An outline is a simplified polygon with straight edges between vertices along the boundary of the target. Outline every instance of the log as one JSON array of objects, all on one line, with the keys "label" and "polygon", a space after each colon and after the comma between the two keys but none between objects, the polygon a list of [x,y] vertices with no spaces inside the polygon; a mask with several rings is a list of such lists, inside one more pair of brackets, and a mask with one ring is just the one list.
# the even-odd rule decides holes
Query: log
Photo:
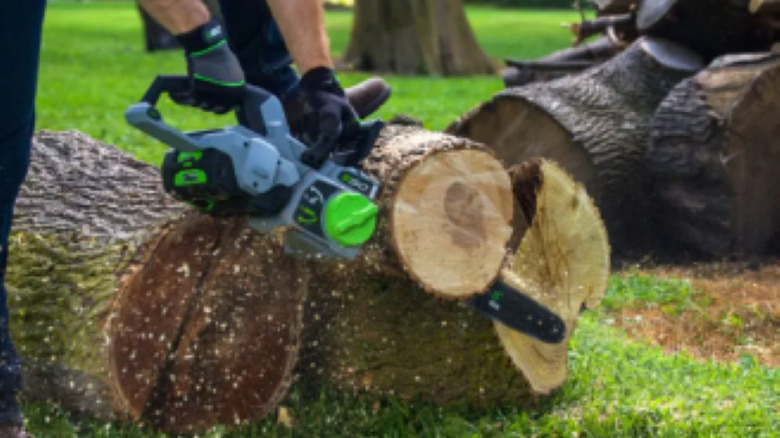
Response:
[{"label": "log", "polygon": [[561,50],[535,61],[528,61],[506,60],[507,67],[501,71],[506,88],[525,85],[532,82],[553,80],[568,75],[579,73],[600,63],[610,58],[621,51],[623,47],[611,38],[604,36],[593,41],[574,47]]},{"label": "log", "polygon": [[16,206],[6,280],[9,290],[9,307],[11,311],[11,332],[23,361],[26,382],[25,397],[32,400],[48,399],[74,411],[102,419],[110,419],[113,413],[110,394],[103,381],[106,374],[101,323],[109,311],[109,304],[128,259],[142,243],[147,231],[181,213],[181,206],[162,194],[157,170],[115,149],[106,147],[82,134],[72,132],[53,134],[42,131],[35,138],[29,177],[23,186]]},{"label": "log", "polygon": [[618,14],[630,12],[634,10],[639,2],[638,0],[591,0],[600,15],[607,14]]},{"label": "log", "polygon": [[648,35],[672,40],[702,55],[709,61],[718,56],[730,53],[769,50],[774,39],[771,30],[749,11],[749,0],[658,0],[641,2],[637,14],[637,26],[640,31]]},{"label": "log", "polygon": [[726,56],[718,59],[706,69],[675,87],[659,106],[652,120],[651,142],[647,152],[647,163],[655,181],[653,193],[658,197],[657,216],[666,237],[688,251],[708,256],[780,254],[780,179],[776,170],[780,167],[780,142],[776,134],[780,128],[780,123],[775,116],[778,110],[777,96],[780,89],[780,56],[772,54]]},{"label": "log", "polygon": [[[554,242],[558,231],[561,248],[581,248],[573,237],[582,233],[560,233],[557,221],[546,235],[528,231],[554,216],[588,224],[567,229],[594,230],[600,223],[596,210],[573,214],[584,201],[559,187],[576,187],[569,177],[540,163],[527,164],[524,178],[511,179],[491,153],[476,142],[414,128],[387,127],[365,168],[384,182],[378,233],[356,262],[331,264],[294,259],[283,254],[276,236],[262,236],[248,228],[244,218],[214,219],[184,209],[161,192],[157,170],[77,133],[38,134],[30,174],[20,199],[9,274],[14,331],[28,336],[18,340],[20,351],[39,362],[57,360],[35,375],[38,389],[67,380],[77,387],[53,400],[99,414],[111,401],[121,416],[173,433],[198,433],[215,424],[234,424],[264,416],[280,402],[298,371],[305,382],[347,388],[362,388],[443,402],[484,405],[502,402],[535,404],[533,393],[547,393],[563,382],[534,375],[533,367],[558,367],[561,361],[532,357],[512,362],[503,349],[529,350],[532,341],[521,339],[498,340],[491,321],[462,305],[464,281],[470,281],[474,291],[486,289],[500,273],[523,281],[522,270],[505,268],[506,255],[525,245],[535,251],[546,244],[523,243],[532,238]],[[609,254],[605,236],[595,236],[592,244],[607,251],[585,251],[602,276],[579,276],[579,270],[550,277],[543,293],[558,297],[548,307],[564,317],[571,332],[569,308],[596,303]],[[545,256],[534,266],[543,272],[564,268]],[[446,276],[430,275],[434,255]],[[500,257],[494,253],[493,245],[501,246]],[[436,255],[423,245],[439,248]],[[420,229],[403,228],[418,222]],[[568,264],[573,253],[560,259]]]},{"label": "log", "polygon": [[593,308],[601,301],[609,274],[610,256],[606,232],[592,201],[581,186],[554,164],[539,160],[512,169],[513,187],[518,204],[519,225],[522,235],[518,251],[502,274],[502,278],[524,291],[561,316],[567,324],[567,340],[559,344],[548,344],[520,335],[498,323],[494,323],[455,301],[443,301],[423,292],[411,282],[391,275],[369,277],[356,275],[349,268],[333,269],[321,266],[306,306],[304,345],[299,369],[304,381],[319,385],[328,385],[349,391],[358,390],[392,394],[404,399],[420,399],[446,405],[467,404],[477,408],[502,403],[531,406],[539,400],[535,395],[551,393],[565,382],[568,342],[582,307]]},{"label": "log", "polygon": [[749,7],[749,11],[754,14],[771,13],[775,13],[780,12],[780,1],[776,0],[750,0]]},{"label": "log", "polygon": [[535,157],[543,157],[558,163],[594,197],[608,229],[613,250],[622,257],[644,252],[654,241],[646,197],[636,195],[649,191],[650,183],[644,156],[649,139],[650,120],[657,106],[676,83],[696,72],[702,65],[697,56],[674,44],[660,40],[643,38],[621,53],[605,63],[580,74],[545,83],[536,83],[499,92],[488,102],[472,110],[450,127],[449,132],[489,145],[508,164],[520,163]]}]

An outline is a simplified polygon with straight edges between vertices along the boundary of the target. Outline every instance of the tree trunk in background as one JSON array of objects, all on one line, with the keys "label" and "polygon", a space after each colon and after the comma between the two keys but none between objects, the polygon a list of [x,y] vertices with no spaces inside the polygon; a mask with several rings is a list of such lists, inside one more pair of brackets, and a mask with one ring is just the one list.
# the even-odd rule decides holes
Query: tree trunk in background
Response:
[{"label": "tree trunk in background", "polygon": [[769,54],[733,55],[717,59],[711,66],[675,87],[659,106],[652,121],[652,136],[647,155],[648,165],[653,177],[659,207],[655,211],[666,237],[686,250],[706,255],[723,256],[734,254],[780,254],[780,117],[780,56]]},{"label": "tree trunk in background", "polygon": [[[167,50],[180,48],[178,42],[173,35],[156,21],[138,4],[139,12],[143,23],[144,31],[144,36],[146,51],[151,52],[161,50]],[[221,18],[221,14],[218,0],[201,0],[207,6],[213,17]]]},{"label": "tree trunk in background", "polygon": [[355,16],[350,43],[344,60],[358,70],[412,74],[451,75],[486,74],[496,72],[496,66],[479,46],[467,20],[461,0],[357,0],[355,8]]}]

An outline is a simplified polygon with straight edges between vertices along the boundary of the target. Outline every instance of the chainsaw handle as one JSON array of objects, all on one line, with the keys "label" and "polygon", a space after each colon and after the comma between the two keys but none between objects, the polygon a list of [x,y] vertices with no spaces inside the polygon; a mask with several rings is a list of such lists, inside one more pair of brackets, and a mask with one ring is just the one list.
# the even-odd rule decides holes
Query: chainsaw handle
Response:
[{"label": "chainsaw handle", "polygon": [[152,83],[142,98],[141,101],[149,104],[154,107],[162,94],[162,93],[181,92],[188,91],[191,87],[189,76],[179,75],[158,75]]}]

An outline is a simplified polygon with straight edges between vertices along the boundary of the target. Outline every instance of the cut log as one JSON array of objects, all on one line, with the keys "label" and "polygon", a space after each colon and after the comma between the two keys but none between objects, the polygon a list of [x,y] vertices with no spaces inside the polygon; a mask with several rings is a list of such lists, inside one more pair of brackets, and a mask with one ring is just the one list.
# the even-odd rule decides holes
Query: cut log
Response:
[{"label": "cut log", "polygon": [[607,234],[596,207],[582,185],[576,183],[558,166],[550,162],[533,161],[525,164],[514,166],[512,170],[513,184],[517,198],[525,211],[531,213],[531,224],[511,262],[508,273],[504,273],[502,278],[554,312],[564,320],[568,331],[565,340],[558,344],[545,343],[513,330],[503,324],[495,323],[499,339],[515,365],[522,370],[534,392],[546,394],[562,385],[568,374],[567,361],[568,343],[582,309],[595,309],[603,298],[609,276],[611,262]]},{"label": "cut log", "polygon": [[659,107],[652,121],[652,135],[647,155],[648,165],[655,181],[654,193],[659,197],[659,206],[656,211],[666,237],[688,250],[699,254],[722,256],[735,253],[753,255],[768,253],[780,254],[780,177],[777,171],[780,166],[780,122],[775,116],[780,109],[777,97],[780,93],[780,56],[773,54],[735,55],[718,59],[710,67],[675,87]]},{"label": "cut log", "polygon": [[649,139],[650,120],[657,106],[676,83],[696,72],[702,66],[697,56],[676,45],[659,40],[642,38],[625,51],[603,64],[580,74],[545,83],[537,83],[500,92],[490,101],[469,112],[450,128],[450,132],[487,144],[508,164],[521,163],[533,157],[544,157],[558,163],[579,182],[583,183],[596,202],[605,220],[614,251],[624,256],[643,251],[654,241],[646,197],[637,195],[648,191],[650,186],[644,155]]},{"label": "cut log", "polygon": [[600,63],[610,58],[621,51],[624,47],[617,43],[610,37],[605,36],[576,47],[561,50],[535,61],[528,61],[506,60],[507,67],[501,71],[506,88],[526,85],[533,82],[548,81],[560,78],[569,75],[579,73]]},{"label": "cut log", "polygon": [[599,14],[618,14],[630,12],[635,9],[640,0],[590,0],[596,8]]},{"label": "cut log", "polygon": [[749,11],[754,14],[769,13],[775,13],[780,12],[780,1],[776,0],[750,0],[749,7]]},{"label": "cut log", "polygon": [[772,34],[749,10],[750,0],[658,0],[641,2],[637,16],[637,26],[641,32],[657,37],[670,39],[702,55],[708,60],[727,53],[769,50],[774,39]]},{"label": "cut log", "polygon": [[[37,400],[43,397],[98,418],[109,418],[111,402],[106,387],[97,388],[105,374],[105,354],[101,322],[109,312],[109,304],[128,259],[142,243],[149,230],[179,214],[182,209],[162,193],[157,170],[111,148],[107,148],[79,133],[44,133],[36,135],[29,175],[16,206],[7,275],[12,332],[19,352],[24,358],[24,372],[28,377],[27,398]],[[69,368],[73,373],[59,372]]]},{"label": "cut log", "polygon": [[[469,282],[472,293],[487,289],[499,274],[507,255],[524,242],[529,222],[547,220],[536,208],[555,210],[544,194],[556,186],[542,163],[530,164],[534,178],[513,182],[490,152],[477,143],[415,128],[388,126],[365,167],[384,182],[378,233],[356,262],[332,264],[303,261],[284,256],[275,236],[264,237],[248,228],[243,218],[217,220],[184,210],[161,192],[157,170],[76,133],[38,135],[31,171],[19,203],[9,275],[14,328],[21,353],[40,361],[58,361],[35,374],[37,390],[67,379],[78,387],[54,400],[97,413],[111,403],[102,398],[111,390],[116,408],[131,418],[174,433],[200,432],[215,424],[233,424],[264,416],[281,400],[293,378],[295,363],[308,382],[344,388],[361,388],[442,402],[488,405],[503,401],[534,404],[530,391],[546,392],[557,384],[547,379],[537,386],[532,373],[520,374],[499,343],[491,321],[458,302],[467,295],[462,282]],[[562,303],[593,301],[596,295],[550,284]],[[597,221],[582,228],[598,227],[598,215],[572,215],[579,221]],[[584,291],[599,287],[598,281],[582,277]],[[436,275],[430,259],[436,257],[445,275]],[[567,307],[548,306],[566,319]],[[106,380],[111,384],[91,391],[89,386]],[[570,195],[560,203],[577,210]],[[561,239],[570,239],[571,233],[561,232]],[[66,296],[73,304],[55,300]],[[602,258],[594,257],[595,270]],[[421,232],[409,226],[418,222]]]},{"label": "cut log", "polygon": [[[548,394],[565,381],[568,340],[554,345],[533,340],[494,323],[458,302],[441,301],[423,292],[410,281],[389,276],[360,276],[348,267],[335,270],[320,266],[306,307],[304,347],[299,368],[304,381],[338,387],[347,390],[364,390],[395,395],[405,399],[417,398],[443,404],[466,404],[477,406],[505,403],[529,405],[535,402],[534,394]],[[582,307],[593,308],[601,301],[609,271],[609,249],[603,223],[584,189],[552,163],[535,160],[514,170],[513,181],[518,207],[518,229],[521,235],[520,249],[509,271],[503,270],[502,278],[529,293],[565,320],[570,337]]]}]

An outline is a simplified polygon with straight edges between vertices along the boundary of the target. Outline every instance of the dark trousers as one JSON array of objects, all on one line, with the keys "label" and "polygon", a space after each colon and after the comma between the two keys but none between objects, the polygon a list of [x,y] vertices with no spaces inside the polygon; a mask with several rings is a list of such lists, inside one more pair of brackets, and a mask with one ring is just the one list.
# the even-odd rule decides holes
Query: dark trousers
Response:
[{"label": "dark trousers", "polygon": [[292,62],[284,41],[265,0],[220,0],[220,5],[231,50],[237,55],[249,83],[268,90],[283,100],[297,95],[299,91],[299,79],[297,73],[291,66]]},{"label": "dark trousers", "polygon": [[5,284],[5,271],[8,254],[8,243],[14,204],[28,167],[34,121],[34,105],[42,25],[45,5],[45,0],[0,0],[0,55],[3,59],[4,68],[0,80],[0,425],[21,423],[21,414],[15,400],[15,394],[21,387],[21,376],[19,362],[8,329],[9,317]]}]

